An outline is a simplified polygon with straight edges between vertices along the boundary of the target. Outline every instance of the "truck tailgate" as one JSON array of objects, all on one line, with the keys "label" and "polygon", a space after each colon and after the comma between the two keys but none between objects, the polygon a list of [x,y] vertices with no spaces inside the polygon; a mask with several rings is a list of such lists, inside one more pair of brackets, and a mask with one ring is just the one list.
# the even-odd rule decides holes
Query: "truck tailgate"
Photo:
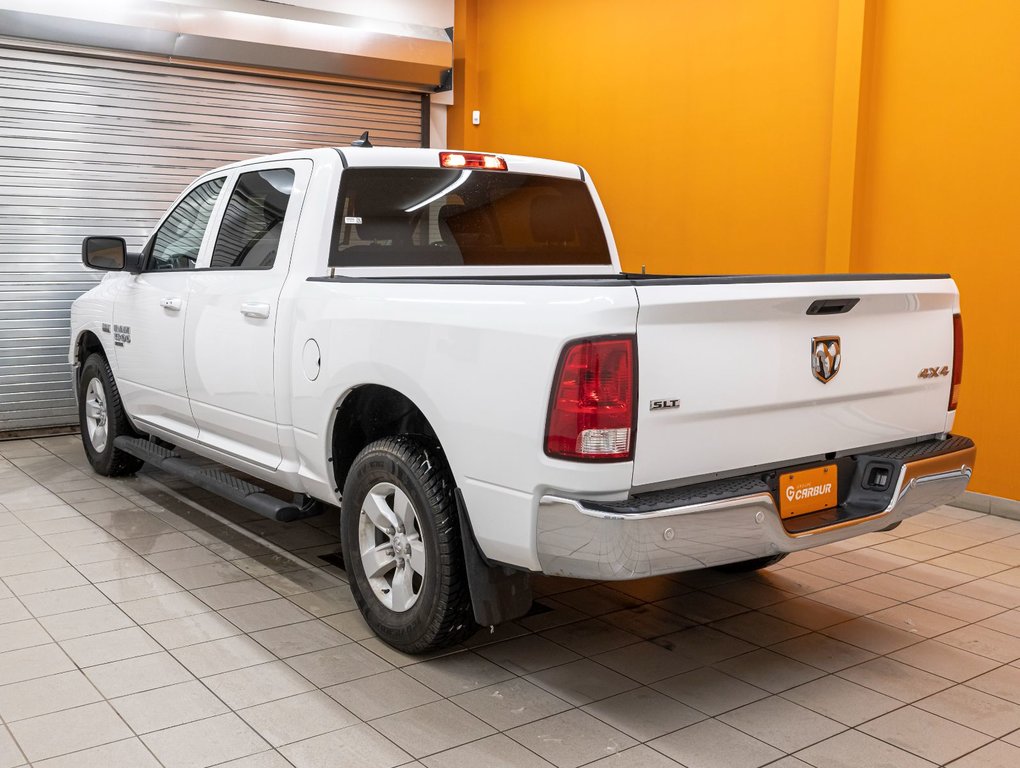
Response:
[{"label": "truck tailgate", "polygon": [[[843,280],[808,278],[763,278],[761,282],[722,278],[718,282],[678,279],[637,280],[638,412],[633,484],[640,487],[813,458],[827,454],[945,432],[953,356],[953,313],[959,309],[956,284],[946,277],[870,276]],[[832,314],[808,314],[809,307],[818,301],[859,299],[850,310]],[[825,353],[834,351],[831,338],[838,337],[839,362],[824,370]],[[819,342],[824,345],[820,372],[814,369]],[[919,378],[920,371],[933,368],[942,373]]]}]

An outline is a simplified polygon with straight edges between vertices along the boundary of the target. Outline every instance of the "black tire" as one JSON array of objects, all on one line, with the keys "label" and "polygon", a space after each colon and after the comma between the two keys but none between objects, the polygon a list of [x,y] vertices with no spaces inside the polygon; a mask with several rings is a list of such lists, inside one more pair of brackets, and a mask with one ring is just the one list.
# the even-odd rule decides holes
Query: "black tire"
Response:
[{"label": "black tire", "polygon": [[[393,647],[407,653],[422,653],[459,643],[476,631],[466,575],[453,481],[441,449],[425,437],[399,436],[377,440],[364,448],[355,459],[344,484],[341,505],[341,547],[352,592],[364,619],[380,638]],[[390,535],[373,526],[370,518],[361,514],[371,491],[383,495],[390,486],[406,495],[415,524],[406,542],[393,537],[407,532],[395,527]],[[397,601],[396,581],[399,568],[412,568],[411,538],[424,554],[424,574],[406,571],[417,586],[413,605],[396,611],[382,601]],[[383,564],[371,584],[362,557],[362,535],[381,546],[407,553],[406,559],[381,575]],[[396,508],[393,495],[384,498]],[[386,578],[390,579],[391,591],[385,590]]]},{"label": "black tire", "polygon": [[[115,438],[122,435],[137,436],[125,414],[116,384],[107,359],[101,354],[93,353],[86,360],[80,375],[78,397],[79,420],[82,440],[87,458],[95,471],[101,475],[115,477],[133,474],[143,466],[143,461],[114,447]],[[101,442],[90,434],[88,414],[89,405],[87,401],[93,381],[97,382],[104,399],[105,437]],[[94,441],[100,444],[98,450]]]},{"label": "black tire", "polygon": [[728,573],[747,573],[766,568],[781,561],[786,557],[788,553],[780,553],[775,555],[748,560],[717,566],[715,568],[720,571]]}]

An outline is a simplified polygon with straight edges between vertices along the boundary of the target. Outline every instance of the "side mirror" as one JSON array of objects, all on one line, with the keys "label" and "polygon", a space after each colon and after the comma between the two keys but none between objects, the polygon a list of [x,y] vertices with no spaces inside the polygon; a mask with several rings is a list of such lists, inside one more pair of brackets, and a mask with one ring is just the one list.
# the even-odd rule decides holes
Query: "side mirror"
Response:
[{"label": "side mirror", "polygon": [[112,237],[100,236],[98,237],[87,237],[83,240],[82,249],[82,261],[85,266],[94,269],[116,271],[124,269],[128,261],[125,240],[119,237]]}]

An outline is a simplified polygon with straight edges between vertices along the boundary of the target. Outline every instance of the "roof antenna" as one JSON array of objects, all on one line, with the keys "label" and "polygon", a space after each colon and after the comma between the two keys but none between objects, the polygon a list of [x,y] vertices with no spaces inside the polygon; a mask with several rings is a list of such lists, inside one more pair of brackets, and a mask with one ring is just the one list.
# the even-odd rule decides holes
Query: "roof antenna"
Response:
[{"label": "roof antenna", "polygon": [[369,131],[365,130],[358,139],[352,142],[351,146],[357,147],[372,148],[373,146],[369,139]]}]

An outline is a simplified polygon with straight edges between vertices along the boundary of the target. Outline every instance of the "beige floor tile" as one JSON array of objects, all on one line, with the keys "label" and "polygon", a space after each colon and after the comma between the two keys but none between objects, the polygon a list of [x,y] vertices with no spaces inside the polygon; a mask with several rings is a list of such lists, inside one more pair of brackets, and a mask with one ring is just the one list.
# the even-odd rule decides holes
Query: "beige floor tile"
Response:
[{"label": "beige floor tile", "polygon": [[20,766],[26,765],[26,759],[7,729],[4,725],[0,724],[0,768],[16,768]]},{"label": "beige floor tile", "polygon": [[246,667],[273,661],[274,656],[249,637],[240,635],[182,647],[172,651],[173,656],[198,677],[205,677]]},{"label": "beige floor tile", "polygon": [[812,633],[772,645],[770,649],[773,651],[828,672],[833,672],[874,658],[874,654],[868,651],[818,633]]},{"label": "beige floor tile", "polygon": [[183,549],[177,549],[169,551],[144,555],[144,559],[155,567],[171,575],[178,569],[186,569],[211,564],[221,564],[226,562],[220,557],[206,548],[198,545],[193,540],[190,546]]},{"label": "beige floor tile", "polygon": [[306,592],[323,590],[346,585],[343,581],[335,576],[330,575],[319,569],[300,568],[296,570],[292,568],[283,572],[277,572],[270,570],[261,573],[257,576],[261,582],[283,596],[288,596]]},{"label": "beige floor tile", "polygon": [[37,617],[41,617],[105,605],[110,602],[96,587],[89,585],[83,585],[22,596],[20,599],[32,614]]},{"label": "beige floor tile", "polygon": [[841,677],[907,703],[929,696],[952,685],[951,681],[888,658],[878,658],[836,673]]},{"label": "beige floor tile", "polygon": [[583,710],[637,740],[643,742],[653,739],[705,719],[706,715],[666,695],[647,688],[639,688],[587,705]]},{"label": "beige floor tile", "polygon": [[303,592],[291,595],[289,599],[294,603],[314,616],[320,617],[348,611],[358,608],[348,585],[342,585],[327,589]]},{"label": "beige floor tile", "polygon": [[969,754],[950,764],[950,768],[1014,768],[1020,764],[1020,748],[998,741],[987,745]]},{"label": "beige floor tile", "polygon": [[758,611],[750,611],[710,624],[712,628],[722,631],[748,642],[763,646],[769,646],[806,634],[807,630],[801,626]]},{"label": "beige floor tile", "polygon": [[130,738],[35,763],[36,768],[160,768],[159,764],[142,742],[136,738]]},{"label": "beige floor tile", "polygon": [[519,678],[515,678],[497,684],[455,696],[451,700],[465,710],[497,729],[501,731],[553,715],[571,708],[570,704],[529,681]]},{"label": "beige floor tile", "polygon": [[938,640],[927,640],[889,654],[891,658],[956,682],[961,682],[982,674],[999,665],[996,661],[943,643]]},{"label": "beige floor tile", "polygon": [[750,609],[760,609],[770,605],[775,605],[795,597],[795,594],[776,585],[782,581],[776,578],[770,570],[754,575],[762,578],[761,582],[753,577],[708,588],[706,592]]},{"label": "beige floor tile", "polygon": [[915,703],[914,706],[993,737],[1001,737],[1020,728],[1020,705],[963,685],[958,685]]},{"label": "beige floor tile", "polygon": [[[580,706],[618,694],[638,687],[638,682],[589,659],[582,659],[577,661],[544,670],[527,676],[527,679],[558,697],[576,706]],[[456,681],[450,681],[450,686],[455,685]]]},{"label": "beige floor tile", "polygon": [[93,583],[97,585],[102,582],[144,575],[154,573],[159,570],[140,557],[133,554],[125,557],[110,560],[78,565],[77,570]]},{"label": "beige floor tile", "polygon": [[911,604],[970,623],[987,619],[1003,612],[1002,607],[980,600],[946,591],[944,591],[913,600]]},{"label": "beige floor tile", "polygon": [[34,762],[131,737],[132,733],[112,708],[105,701],[11,723],[9,728],[29,761]]},{"label": "beige floor tile", "polygon": [[763,649],[718,663],[716,667],[726,673],[772,693],[778,693],[822,676],[824,673],[820,670],[784,656]]},{"label": "beige floor tile", "polygon": [[826,717],[852,727],[903,706],[902,702],[847,680],[830,675],[783,692],[781,696]]},{"label": "beige floor tile", "polygon": [[309,613],[303,610],[286,599],[280,598],[221,610],[222,615],[246,632],[252,632],[307,621],[313,618]]},{"label": "beige floor tile", "polygon": [[1020,669],[1010,666],[1002,666],[966,682],[968,686],[986,692],[1020,705]]},{"label": "beige floor tile", "polygon": [[120,608],[136,622],[141,625],[209,612],[209,606],[188,592],[176,592],[168,594],[131,601],[119,604]]},{"label": "beige floor tile", "polygon": [[67,566],[67,562],[63,557],[55,552],[47,551],[47,552],[8,556],[0,556],[0,577],[34,573]]},{"label": "beige floor tile", "polygon": [[55,642],[22,649],[0,653],[0,686],[73,670],[75,665],[62,649]]},{"label": "beige floor tile", "polygon": [[576,660],[581,656],[564,647],[537,635],[526,635],[517,638],[479,648],[476,653],[516,674],[523,675]]},{"label": "beige floor tile", "polygon": [[297,768],[337,768],[337,755],[344,755],[349,765],[361,768],[391,768],[404,765],[412,759],[410,755],[395,745],[388,739],[366,724],[359,724],[282,747],[279,751]]},{"label": "beige floor tile", "polygon": [[5,623],[0,629],[0,653],[45,644],[52,641],[51,637],[37,620],[33,619]]},{"label": "beige floor tile", "polygon": [[924,640],[924,636],[866,617],[861,617],[819,630],[823,634],[878,654],[885,654]]},{"label": "beige floor tile", "polygon": [[168,594],[182,591],[182,587],[167,576],[156,573],[103,582],[97,586],[113,603],[120,603]]},{"label": "beige floor tile", "polygon": [[358,724],[360,720],[323,692],[316,690],[262,704],[239,711],[240,716],[274,747],[278,747],[310,738],[353,725]]},{"label": "beige floor tile", "polygon": [[[493,735],[422,759],[421,763],[428,768],[478,768],[483,765],[487,768],[551,768],[551,764],[502,734]],[[664,768],[653,762],[642,763],[642,768]]]},{"label": "beige floor tile", "polygon": [[269,663],[247,667],[203,678],[203,682],[218,696],[234,710],[250,707],[312,690],[314,686],[281,661],[274,661]]},{"label": "beige floor tile", "polygon": [[219,562],[213,562],[167,571],[167,575],[184,588],[192,590],[246,580],[250,578],[248,574],[230,563],[217,558]]},{"label": "beige floor tile", "polygon": [[325,692],[361,719],[367,721],[432,702],[440,698],[437,693],[400,670],[391,670],[327,688]]},{"label": "beige floor tile", "polygon": [[[590,768],[683,768],[680,764],[660,753],[644,745],[638,745],[588,764]],[[791,766],[784,766],[780,763],[773,763],[769,768],[791,768]]]},{"label": "beige floor tile", "polygon": [[78,566],[131,557],[135,553],[124,544],[118,541],[108,541],[99,543],[79,546],[61,552],[67,561],[73,565]]},{"label": "beige floor tile", "polygon": [[280,658],[284,658],[326,649],[349,643],[351,639],[320,620],[313,620],[252,633],[250,636]]},{"label": "beige floor tile", "polygon": [[951,553],[930,561],[932,565],[952,570],[975,577],[982,577],[991,575],[1007,569],[1010,566],[962,553]]},{"label": "beige floor tile", "polygon": [[88,584],[87,580],[77,569],[67,566],[37,573],[6,577],[4,581],[9,589],[16,595],[28,595],[60,589],[82,586]]},{"label": "beige floor tile", "polygon": [[238,581],[192,590],[193,594],[214,609],[219,610],[277,599],[278,594],[261,583],[257,580],[246,577],[244,581]]},{"label": "beige floor tile", "polygon": [[357,644],[351,643],[345,645],[288,658],[285,662],[315,685],[321,688],[376,674],[394,668],[388,662]]},{"label": "beige floor tile", "polygon": [[757,768],[784,756],[782,752],[717,720],[706,720],[652,741],[649,746],[690,768]]},{"label": "beige floor tile", "polygon": [[953,631],[941,636],[940,641],[971,652],[1005,663],[1015,661],[1020,658],[1020,637],[1016,637],[977,625],[970,625]]},{"label": "beige floor tile", "polygon": [[217,613],[209,612],[145,625],[145,631],[165,648],[172,649],[233,636],[240,634],[240,630]]},{"label": "beige floor tile", "polygon": [[954,587],[972,580],[973,576],[949,569],[937,566],[930,563],[917,563],[892,572],[893,574],[943,589]]},{"label": "beige floor tile", "polygon": [[783,620],[815,631],[857,618],[855,614],[830,606],[808,597],[798,597],[787,601],[762,608],[762,612]]},{"label": "beige floor tile", "polygon": [[861,768],[865,766],[887,766],[891,768],[935,768],[935,764],[866,734],[855,731],[847,731],[799,752],[797,757],[817,768]]},{"label": "beige floor tile", "polygon": [[154,732],[141,737],[145,744],[166,768],[202,768],[265,751],[270,746],[235,714],[230,713]]},{"label": "beige floor tile", "polygon": [[582,655],[589,656],[608,651],[637,642],[641,638],[631,633],[600,619],[588,619],[582,621],[561,625],[543,632],[541,636]]},{"label": "beige floor tile", "polygon": [[719,720],[786,753],[791,753],[828,738],[846,729],[844,725],[779,696],[772,696],[720,715]]},{"label": "beige floor tile", "polygon": [[854,587],[899,601],[904,602],[916,599],[939,591],[939,588],[889,573],[880,573],[874,576],[855,582]]},{"label": "beige floor tile", "polygon": [[55,640],[62,641],[135,626],[134,621],[115,605],[108,604],[99,607],[59,614],[41,618],[40,623]]},{"label": "beige floor tile", "polygon": [[979,622],[981,626],[1015,637],[1020,637],[1020,610],[1010,610]]},{"label": "beige floor tile", "polygon": [[769,696],[768,692],[713,668],[702,668],[672,677],[654,684],[653,688],[708,715],[714,716]]},{"label": "beige floor tile", "polygon": [[837,557],[825,557],[799,566],[800,570],[843,584],[875,575],[878,571]]},{"label": "beige floor tile", "polygon": [[[756,645],[704,625],[700,625],[656,639],[654,644],[676,653],[696,664],[707,665],[743,654],[757,649]],[[640,649],[645,649],[645,643]]]},{"label": "beige floor tile", "polygon": [[136,626],[62,641],[61,646],[79,667],[87,667],[156,652],[162,649],[145,631]]},{"label": "beige floor tile", "polygon": [[467,651],[445,656],[408,666],[403,670],[409,675],[443,696],[451,696],[508,679],[515,676],[505,669],[471,651]]},{"label": "beige floor tile", "polygon": [[85,674],[101,693],[109,699],[172,685],[192,680],[192,675],[170,655],[164,651],[91,667],[85,670]]},{"label": "beige floor tile", "polygon": [[586,713],[579,710],[572,710],[513,729],[506,734],[511,738],[560,768],[572,768],[615,753],[636,745],[635,741],[625,734]]},{"label": "beige floor tile", "polygon": [[0,600],[0,625],[27,620],[32,618],[33,614],[28,610],[20,599],[16,597],[7,597]]},{"label": "beige floor tile", "polygon": [[195,546],[195,540],[180,532],[170,532],[130,539],[124,543],[134,552],[143,556],[183,549],[187,549]]},{"label": "beige floor tile", "polygon": [[278,752],[274,751],[266,751],[241,758],[218,764],[216,768],[293,768],[293,764],[291,763]]},{"label": "beige floor tile", "polygon": [[[601,620],[643,639],[649,639],[671,634],[691,626],[692,623],[678,615],[652,605],[642,605],[637,607],[602,615]],[[554,610],[516,620],[524,627],[536,632],[564,625],[584,618],[583,614],[565,606],[559,606],[551,598],[547,602]]]},{"label": "beige floor tile", "polygon": [[945,764],[989,742],[991,738],[976,731],[911,706],[890,713],[860,726],[861,730],[888,743],[901,748],[937,764]]},{"label": "beige floor tile", "polygon": [[449,701],[438,701],[375,720],[372,724],[374,728],[414,757],[420,757],[449,749],[494,733],[491,727]]},{"label": "beige floor tile", "polygon": [[[747,607],[738,603],[702,591],[694,591],[657,601],[654,605],[674,613],[696,624],[718,621],[748,611]],[[559,600],[563,601],[563,597],[559,596]]]},{"label": "beige floor tile", "polygon": [[910,604],[900,604],[893,607],[873,613],[870,618],[908,632],[914,633],[926,638],[934,637],[966,625],[963,621]]},{"label": "beige floor tile", "polygon": [[100,701],[102,696],[82,673],[76,670],[6,685],[0,688],[0,716],[8,723]]},{"label": "beige floor tile", "polygon": [[113,699],[110,703],[136,734],[142,734],[225,713],[228,711],[227,707],[203,685],[196,681],[189,681]]},{"label": "beige floor tile", "polygon": [[[702,661],[689,657],[686,653],[691,647],[689,643],[696,635],[716,632],[699,626],[696,634],[672,635],[657,639],[655,642],[643,641],[597,655],[591,658],[600,664],[640,683],[647,685],[670,676],[695,669],[702,665]],[[730,652],[743,649],[746,643],[722,634],[724,640],[720,642],[719,652]],[[680,649],[673,650],[679,645]]]}]

